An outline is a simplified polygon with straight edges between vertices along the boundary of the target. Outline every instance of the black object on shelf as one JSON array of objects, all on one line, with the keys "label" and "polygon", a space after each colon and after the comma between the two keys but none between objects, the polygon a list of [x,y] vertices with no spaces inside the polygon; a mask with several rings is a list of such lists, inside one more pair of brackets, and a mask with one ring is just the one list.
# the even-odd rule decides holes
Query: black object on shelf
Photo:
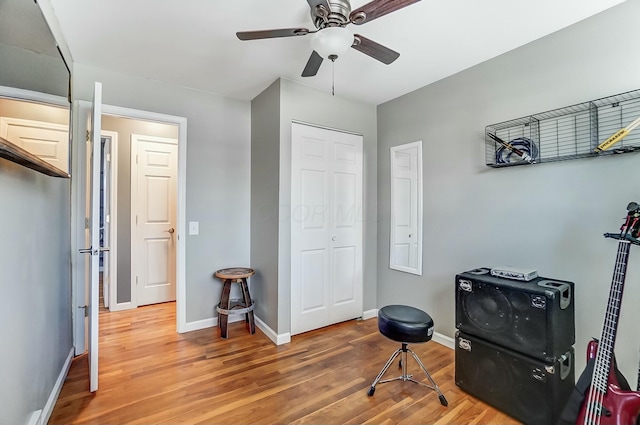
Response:
[{"label": "black object on shelf", "polygon": [[[598,145],[632,122],[640,116],[640,89],[620,94],[507,121],[486,126],[485,131],[485,162],[487,166],[496,168],[508,166],[548,162],[631,152],[640,150],[640,132],[630,134],[610,149],[603,151],[596,151]],[[528,162],[515,154],[505,155],[505,145],[495,140],[494,136],[524,152],[525,145],[529,149],[526,153],[534,159]],[[526,140],[527,145],[515,144]]]}]

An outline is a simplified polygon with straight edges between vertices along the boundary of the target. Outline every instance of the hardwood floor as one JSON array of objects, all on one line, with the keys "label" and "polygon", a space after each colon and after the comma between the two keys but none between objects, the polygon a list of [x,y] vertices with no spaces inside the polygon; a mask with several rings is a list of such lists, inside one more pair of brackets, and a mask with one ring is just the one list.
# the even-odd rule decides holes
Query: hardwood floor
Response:
[{"label": "hardwood floor", "polygon": [[[454,351],[434,342],[411,345],[440,387],[449,402],[448,408],[441,406],[436,392],[414,383],[397,381],[378,385],[374,397],[366,396],[370,384],[398,344],[379,334],[376,320],[351,321],[292,337],[291,343],[276,347],[259,329],[251,336],[241,322],[229,324],[229,340],[220,339],[217,327],[178,335],[175,331],[175,303],[166,303],[133,310],[100,314],[99,390],[94,395],[88,391],[88,371],[86,355],[74,360],[48,424],[412,424],[519,424],[515,420],[461,391],[454,383]],[[408,368],[418,379],[427,381],[412,359]],[[398,371],[390,369],[388,376],[397,376]]]}]

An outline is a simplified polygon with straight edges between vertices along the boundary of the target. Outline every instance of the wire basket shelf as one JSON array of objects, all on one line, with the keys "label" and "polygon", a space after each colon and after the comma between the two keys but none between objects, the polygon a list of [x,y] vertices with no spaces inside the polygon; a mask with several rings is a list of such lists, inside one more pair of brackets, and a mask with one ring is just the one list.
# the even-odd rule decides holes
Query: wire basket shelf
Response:
[{"label": "wire basket shelf", "polygon": [[[498,168],[500,167],[557,161],[635,151],[640,149],[640,132],[632,132],[609,149],[598,153],[596,147],[615,133],[628,125],[640,116],[640,89],[624,93],[553,110],[496,124],[488,125],[485,129],[485,161],[487,166]],[[514,151],[520,151],[523,155],[517,155]]]}]

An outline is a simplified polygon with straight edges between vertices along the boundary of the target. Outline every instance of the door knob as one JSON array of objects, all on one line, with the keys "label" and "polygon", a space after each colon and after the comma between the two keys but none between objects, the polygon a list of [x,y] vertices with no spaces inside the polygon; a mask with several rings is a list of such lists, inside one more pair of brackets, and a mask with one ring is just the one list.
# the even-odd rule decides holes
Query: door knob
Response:
[{"label": "door knob", "polygon": [[164,231],[169,233],[172,234],[176,231],[175,230],[174,228],[170,228],[170,229]]}]

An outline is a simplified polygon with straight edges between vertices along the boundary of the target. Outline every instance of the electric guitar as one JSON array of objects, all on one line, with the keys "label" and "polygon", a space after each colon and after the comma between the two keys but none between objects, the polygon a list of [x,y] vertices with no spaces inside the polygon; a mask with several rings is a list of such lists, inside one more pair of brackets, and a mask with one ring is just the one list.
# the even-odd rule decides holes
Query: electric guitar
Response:
[{"label": "electric guitar", "polygon": [[614,346],[618,324],[628,259],[631,244],[640,245],[639,235],[640,227],[640,205],[632,201],[627,207],[628,214],[619,234],[606,233],[605,237],[619,240],[617,255],[602,333],[599,341],[591,341],[587,348],[587,361],[595,359],[594,367],[590,385],[580,409],[576,423],[580,425],[634,425],[639,423],[640,409],[640,391],[631,391],[622,387],[615,373]]}]

